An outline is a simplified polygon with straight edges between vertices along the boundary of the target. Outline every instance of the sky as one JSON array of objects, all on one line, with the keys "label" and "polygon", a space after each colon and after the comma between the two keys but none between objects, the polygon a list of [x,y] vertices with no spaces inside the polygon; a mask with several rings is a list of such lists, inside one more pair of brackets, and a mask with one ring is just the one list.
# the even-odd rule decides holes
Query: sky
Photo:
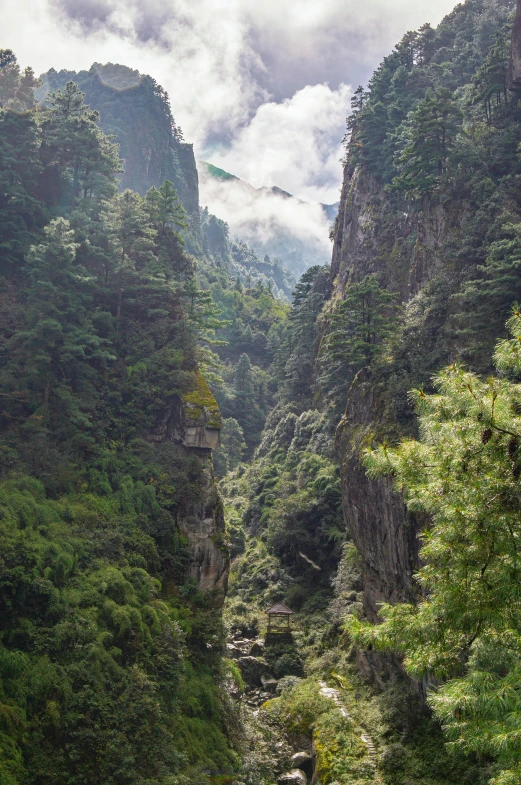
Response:
[{"label": "sky", "polygon": [[[196,157],[226,169],[256,187],[275,185],[306,201],[330,204],[338,201],[341,182],[342,140],[352,92],[360,83],[365,85],[372,72],[408,29],[415,29],[427,21],[434,25],[455,6],[455,0],[0,0],[0,48],[13,48],[22,66],[31,65],[38,74],[51,69],[87,70],[94,62],[121,63],[153,76],[169,93],[173,114],[187,141],[194,143]],[[219,216],[219,195],[214,187],[205,194],[203,185],[202,200]],[[233,208],[222,216],[233,225]],[[310,218],[294,215],[295,226]],[[315,229],[326,235],[326,226]]]}]

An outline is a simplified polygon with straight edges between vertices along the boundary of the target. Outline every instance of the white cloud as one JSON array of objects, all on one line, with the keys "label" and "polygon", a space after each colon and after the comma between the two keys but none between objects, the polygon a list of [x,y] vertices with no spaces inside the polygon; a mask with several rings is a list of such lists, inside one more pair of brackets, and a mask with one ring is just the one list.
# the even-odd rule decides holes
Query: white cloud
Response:
[{"label": "white cloud", "polygon": [[331,243],[329,239],[329,222],[319,204],[306,203],[294,198],[285,197],[267,189],[257,190],[247,183],[238,179],[221,181],[207,175],[203,166],[199,170],[201,203],[220,218],[229,224],[231,237],[243,239],[259,253],[269,252],[271,256],[284,255],[280,248],[299,251],[304,257],[303,267],[313,263],[323,264],[329,261],[331,254]]},{"label": "white cloud", "polygon": [[279,103],[267,102],[260,106],[249,123],[240,129],[232,140],[229,149],[215,152],[210,158],[210,162],[227,170],[251,183],[255,187],[276,185],[305,200],[332,203],[338,200],[338,185],[341,174],[340,160],[342,153],[341,141],[345,127],[345,120],[350,106],[351,88],[343,84],[336,90],[331,90],[328,85],[321,84],[313,86],[307,86],[296,92],[294,96]]},{"label": "white cloud", "polygon": [[[345,0],[207,0],[11,0],[0,0],[1,46],[14,49],[22,65],[32,65],[38,73],[49,68],[79,70],[97,62],[119,62],[153,76],[170,94],[174,115],[189,141],[194,141],[199,158],[207,156],[218,142],[232,145],[226,159],[228,167],[259,183],[260,177],[307,197],[331,194],[339,181],[338,146],[344,129],[338,118],[346,113],[347,83],[365,82],[376,65],[406,31],[428,21],[435,23],[453,6],[453,0]],[[255,144],[263,152],[256,171],[247,157]],[[326,129],[327,117],[333,123]],[[317,113],[323,112],[324,124]],[[310,176],[312,162],[315,174]]]}]

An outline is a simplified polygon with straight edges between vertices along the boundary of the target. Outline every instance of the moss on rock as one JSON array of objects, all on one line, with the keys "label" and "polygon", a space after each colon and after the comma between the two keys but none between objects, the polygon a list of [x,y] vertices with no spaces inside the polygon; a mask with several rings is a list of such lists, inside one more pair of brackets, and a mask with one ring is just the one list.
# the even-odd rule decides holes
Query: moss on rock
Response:
[{"label": "moss on rock", "polygon": [[194,374],[193,388],[189,392],[182,395],[186,418],[197,421],[204,417],[205,419],[205,427],[212,429],[220,429],[222,425],[222,420],[220,411],[216,400],[201,372],[198,369]]}]

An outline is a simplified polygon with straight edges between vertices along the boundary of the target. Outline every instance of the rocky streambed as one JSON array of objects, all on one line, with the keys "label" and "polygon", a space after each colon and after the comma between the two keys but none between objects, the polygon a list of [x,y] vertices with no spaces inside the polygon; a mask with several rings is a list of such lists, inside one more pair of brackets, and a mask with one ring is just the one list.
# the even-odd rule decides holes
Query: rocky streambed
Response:
[{"label": "rocky streambed", "polygon": [[[244,697],[245,704],[255,717],[258,713],[260,706],[267,701],[276,697],[279,680],[275,678],[269,669],[268,659],[266,658],[267,650],[265,639],[261,638],[250,639],[237,637],[230,640],[227,644],[227,656],[236,662],[240,669],[245,686]],[[279,785],[310,785],[314,782],[315,756],[310,742],[309,749],[295,749],[290,759],[290,768],[279,776],[277,781]]]}]

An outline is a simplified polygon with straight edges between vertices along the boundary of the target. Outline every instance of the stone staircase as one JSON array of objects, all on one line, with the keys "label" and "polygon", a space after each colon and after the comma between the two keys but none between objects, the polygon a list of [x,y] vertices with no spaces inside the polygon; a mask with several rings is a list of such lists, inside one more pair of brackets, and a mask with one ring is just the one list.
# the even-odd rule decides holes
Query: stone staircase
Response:
[{"label": "stone staircase", "polygon": [[[320,694],[333,701],[341,713],[344,718],[352,720],[352,718],[345,706],[339,689],[329,687],[326,682],[320,680],[319,684],[320,690]],[[367,748],[367,752],[373,768],[375,772],[375,782],[380,783],[381,779],[378,772],[377,759],[377,752],[373,741],[371,737],[364,732],[360,738]]]}]

